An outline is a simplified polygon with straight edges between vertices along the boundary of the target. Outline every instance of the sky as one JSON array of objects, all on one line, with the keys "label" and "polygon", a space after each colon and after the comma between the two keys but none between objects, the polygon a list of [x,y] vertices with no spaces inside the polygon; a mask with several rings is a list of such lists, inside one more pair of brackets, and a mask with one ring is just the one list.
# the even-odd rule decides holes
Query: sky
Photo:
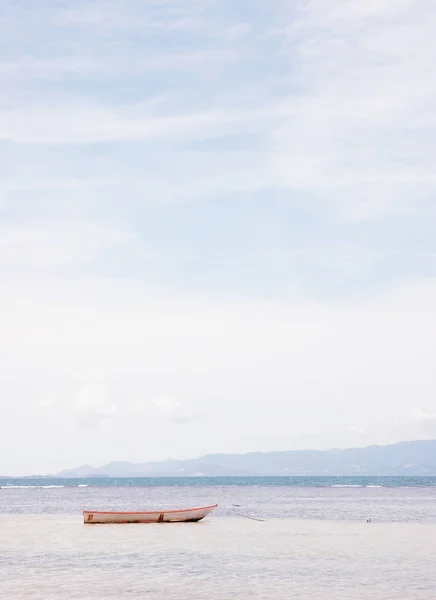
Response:
[{"label": "sky", "polygon": [[436,6],[433,0],[131,0],[0,0],[0,475],[51,473],[82,464],[102,465],[112,460],[144,461],[198,456],[212,452],[238,452],[358,446],[436,437],[436,206]]}]

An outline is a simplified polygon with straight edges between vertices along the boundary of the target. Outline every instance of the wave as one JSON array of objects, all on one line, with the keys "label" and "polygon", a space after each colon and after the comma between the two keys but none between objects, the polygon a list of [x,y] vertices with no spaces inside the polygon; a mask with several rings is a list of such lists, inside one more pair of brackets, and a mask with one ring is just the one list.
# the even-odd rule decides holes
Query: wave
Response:
[{"label": "wave", "polygon": [[1,489],[44,489],[59,488],[63,488],[66,486],[62,485],[18,485],[6,484],[5,486],[1,486]]},{"label": "wave", "polygon": [[88,486],[88,484],[80,484],[76,487],[83,488],[89,487]]},{"label": "wave", "polygon": [[353,484],[333,484],[329,487],[336,488],[380,488],[385,487],[382,485],[373,485]]},{"label": "wave", "polygon": [[365,487],[364,485],[356,484],[333,484],[329,487],[336,488],[360,488]]}]

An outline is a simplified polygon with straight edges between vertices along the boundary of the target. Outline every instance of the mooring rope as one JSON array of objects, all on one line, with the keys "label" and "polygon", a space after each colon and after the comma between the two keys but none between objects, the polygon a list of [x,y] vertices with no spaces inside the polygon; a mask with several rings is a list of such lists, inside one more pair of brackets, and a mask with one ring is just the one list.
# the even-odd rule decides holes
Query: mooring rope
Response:
[{"label": "mooring rope", "polygon": [[252,517],[238,513],[234,513],[238,516],[248,519],[256,521],[263,522],[265,521],[265,519],[261,519]]},{"label": "mooring rope", "polygon": [[[234,513],[238,516],[248,519],[256,521],[263,522],[266,520],[264,519],[263,519],[251,517],[250,516],[239,513]],[[241,507],[241,505],[239,504],[234,504],[231,506],[236,507]]]}]

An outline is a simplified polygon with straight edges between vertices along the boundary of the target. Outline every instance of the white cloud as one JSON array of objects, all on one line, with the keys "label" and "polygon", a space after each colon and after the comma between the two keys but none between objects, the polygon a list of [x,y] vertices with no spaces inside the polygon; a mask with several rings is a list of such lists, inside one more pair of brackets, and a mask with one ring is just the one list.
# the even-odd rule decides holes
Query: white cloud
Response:
[{"label": "white cloud", "polygon": [[9,225],[0,225],[0,266],[14,272],[20,269],[39,271],[89,263],[107,251],[134,242],[135,237],[132,233],[114,225],[106,225],[102,223],[53,221],[49,222]]},{"label": "white cloud", "polygon": [[39,58],[32,56],[26,56],[17,60],[0,62],[0,75],[11,83],[27,80],[48,80],[60,77],[68,78],[75,75],[83,77],[119,76],[129,74],[137,76],[148,71],[167,69],[171,71],[198,72],[205,71],[221,63],[224,68],[227,63],[237,60],[235,52],[228,50],[212,50],[204,51],[186,52],[182,54],[160,53],[148,56],[125,57],[116,55],[110,58],[103,56],[76,55],[64,57]]},{"label": "white cloud", "polygon": [[91,27],[93,32],[96,23],[106,31],[113,31],[131,30],[147,28],[147,30],[156,31],[163,29],[172,29],[188,28],[192,25],[198,26],[199,22],[195,17],[200,16],[204,9],[210,4],[210,0],[188,0],[182,3],[177,0],[150,0],[145,4],[132,0],[121,5],[105,0],[95,2],[92,7],[86,2],[77,3],[74,8],[66,7],[55,7],[47,12],[52,26],[70,27],[74,26]]},{"label": "white cloud", "polygon": [[249,132],[254,121],[269,119],[276,115],[267,110],[234,111],[222,110],[199,111],[183,114],[153,114],[141,105],[124,108],[113,108],[105,106],[78,103],[69,106],[64,104],[38,108],[16,108],[0,110],[1,139],[20,143],[69,144],[168,138],[191,140],[197,140],[233,132]]},{"label": "white cloud", "polygon": [[152,407],[156,410],[159,417],[165,421],[177,423],[187,423],[192,421],[194,417],[188,406],[184,405],[178,400],[173,397],[161,397],[153,400]]},{"label": "white cloud", "polygon": [[415,408],[412,412],[412,420],[417,422],[419,423],[431,421],[436,421],[436,413],[431,413],[427,412],[421,408]]},{"label": "white cloud", "polygon": [[[128,384],[123,392],[119,385],[119,381],[115,381],[111,384],[94,382],[78,385],[72,384],[71,389],[62,391],[39,403],[32,413],[36,415],[43,415],[62,427],[63,423],[73,422],[80,426],[84,426],[88,428],[107,428],[114,429],[117,419],[145,419],[158,426],[162,423],[173,423],[184,424],[193,422],[196,418],[187,403],[183,404],[173,397],[166,396],[135,401],[138,391],[134,391],[132,396]],[[118,395],[113,394],[115,388]]]},{"label": "white cloud", "polygon": [[419,3],[383,1],[372,2],[324,0],[313,0],[305,3],[288,30],[289,59],[292,64],[292,76],[300,92],[289,97],[288,113],[273,137],[273,154],[272,163],[278,182],[293,188],[310,190],[319,200],[336,205],[347,218],[358,219],[376,216],[385,211],[401,210],[404,204],[419,202],[422,195],[427,196],[435,183],[433,158],[435,154],[434,137],[426,134],[436,125],[435,99],[436,85],[430,75],[436,55],[435,29],[436,18],[432,1]]},{"label": "white cloud", "polygon": [[43,414],[55,419],[63,418],[76,420],[88,427],[104,427],[109,425],[119,412],[120,408],[111,398],[108,385],[99,383],[89,383],[82,386],[74,393],[66,393],[62,396],[55,396],[48,400],[41,403],[39,407]]},{"label": "white cloud", "polygon": [[412,410],[408,425],[411,431],[409,435],[413,438],[436,438],[436,413],[431,410],[425,410],[419,407]]}]

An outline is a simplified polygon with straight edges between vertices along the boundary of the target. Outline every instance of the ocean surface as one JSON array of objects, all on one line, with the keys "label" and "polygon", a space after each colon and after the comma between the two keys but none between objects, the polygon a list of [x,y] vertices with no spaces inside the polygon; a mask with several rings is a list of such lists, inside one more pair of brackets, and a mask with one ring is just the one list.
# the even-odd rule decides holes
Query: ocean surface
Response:
[{"label": "ocean surface", "polygon": [[[19,600],[211,599],[332,600],[427,600],[436,596],[436,478],[287,478],[91,479],[0,479],[0,598]],[[137,510],[197,506],[216,502],[221,506],[210,516],[198,524],[123,525],[83,525],[82,509]]]}]

